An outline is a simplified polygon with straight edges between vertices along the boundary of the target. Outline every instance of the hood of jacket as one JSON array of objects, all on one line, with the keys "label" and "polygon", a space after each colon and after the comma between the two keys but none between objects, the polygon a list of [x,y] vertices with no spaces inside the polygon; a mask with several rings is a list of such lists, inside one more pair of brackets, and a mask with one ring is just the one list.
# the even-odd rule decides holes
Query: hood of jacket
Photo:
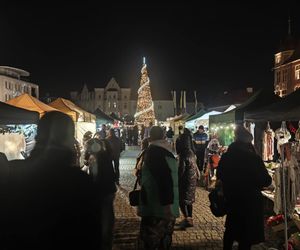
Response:
[{"label": "hood of jacket", "polygon": [[173,154],[171,146],[165,139],[161,139],[163,140],[158,140],[151,142],[150,141],[150,145],[152,145],[160,147],[165,149],[171,153]]}]

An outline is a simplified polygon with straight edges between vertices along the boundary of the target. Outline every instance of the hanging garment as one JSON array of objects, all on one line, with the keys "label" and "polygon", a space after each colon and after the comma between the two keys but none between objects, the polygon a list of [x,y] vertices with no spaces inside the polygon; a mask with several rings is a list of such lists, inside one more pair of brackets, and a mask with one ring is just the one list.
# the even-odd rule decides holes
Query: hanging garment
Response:
[{"label": "hanging garment", "polygon": [[275,169],[274,177],[275,185],[274,205],[274,207],[273,209],[275,214],[280,214],[282,212],[282,208],[281,191],[281,181],[280,168],[276,168],[278,169]]},{"label": "hanging garment", "polygon": [[300,141],[300,125],[299,127],[296,131],[295,136],[295,140]]},{"label": "hanging garment", "polygon": [[271,161],[273,160],[274,152],[274,140],[275,134],[273,130],[270,128],[268,128],[264,131],[263,136],[263,161]]},{"label": "hanging garment", "polygon": [[288,212],[291,216],[293,214],[297,200],[297,198],[300,194],[300,171],[299,162],[298,162],[296,157],[297,149],[297,145],[295,144],[290,144],[291,146],[291,154],[290,159],[291,160],[287,161],[288,167],[288,173],[289,189],[287,193],[288,202],[287,200],[288,207],[287,205]]},{"label": "hanging garment", "polygon": [[285,125],[285,123],[283,123],[282,127],[276,130],[275,132],[275,136],[277,140],[277,148],[278,152],[282,152],[280,150],[280,146],[288,142],[291,137],[291,135],[289,131],[287,129]]}]

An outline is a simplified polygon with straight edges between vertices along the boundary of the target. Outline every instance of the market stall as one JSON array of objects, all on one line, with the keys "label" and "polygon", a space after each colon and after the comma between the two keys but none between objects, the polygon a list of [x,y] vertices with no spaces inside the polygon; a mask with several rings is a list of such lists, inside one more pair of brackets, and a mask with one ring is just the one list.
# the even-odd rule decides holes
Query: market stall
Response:
[{"label": "market stall", "polygon": [[[29,153],[32,147],[30,147],[31,143],[31,137],[33,140],[36,130],[36,125],[39,119],[39,113],[20,108],[1,102],[0,103],[0,152],[4,153],[9,160],[20,159],[24,159],[24,156]],[[32,136],[30,132],[34,132]]]},{"label": "market stall", "polygon": [[39,113],[37,112],[31,111],[21,108],[16,107],[2,102],[0,102],[0,123],[1,125],[14,124],[37,124],[39,119]]},{"label": "market stall", "polygon": [[297,124],[300,119],[300,92],[299,90],[274,103],[257,110],[250,111],[245,113],[245,120],[251,122],[255,122],[255,130],[258,137],[262,139],[261,154],[269,173],[272,177],[273,181],[272,187],[262,192],[264,196],[272,202],[274,212],[277,216],[271,216],[268,220],[268,225],[274,230],[284,230],[285,242],[286,246],[289,238],[295,237],[289,234],[289,230],[296,224],[300,230],[300,152],[300,130],[299,126],[295,128],[292,124]]},{"label": "market stall", "polygon": [[201,110],[199,112],[192,116],[188,117],[186,121],[185,126],[186,127],[192,131],[196,131],[199,126],[202,125],[206,128],[209,128],[209,116],[213,115],[217,115],[222,113],[222,112],[211,110],[213,111],[209,111]]},{"label": "market stall", "polygon": [[114,120],[113,118],[103,112],[101,109],[97,108],[94,112],[94,114],[96,117],[96,125],[97,129],[100,129],[102,124],[113,124]]},{"label": "market stall", "polygon": [[178,131],[179,126],[181,126],[185,127],[185,123],[186,119],[190,116],[188,113],[183,113],[185,114],[181,114],[167,119],[167,122],[169,122],[169,126],[172,127],[173,130],[175,134],[175,136],[178,136],[179,134],[179,129]]},{"label": "market stall", "polygon": [[87,131],[91,131],[94,134],[96,131],[96,116],[82,109],[69,100],[62,98],[57,98],[56,100],[48,104],[50,106],[62,112],[67,114],[72,118],[75,123],[75,136],[79,143],[82,143],[83,136]]},{"label": "market stall", "polygon": [[219,134],[221,144],[228,146],[234,139],[233,135],[233,131],[236,124],[243,124],[245,120],[244,114],[247,112],[260,109],[268,104],[273,103],[279,100],[279,97],[274,94],[273,92],[268,89],[261,89],[252,96],[244,103],[236,108],[218,115],[211,115],[209,118],[209,123],[211,130],[211,132],[215,132]]},{"label": "market stall", "polygon": [[24,94],[9,100],[5,103],[7,103],[16,107],[17,107],[32,111],[35,111],[39,113],[41,118],[46,112],[55,111],[57,111],[58,110],[40,101],[36,98],[26,93],[24,93]]}]

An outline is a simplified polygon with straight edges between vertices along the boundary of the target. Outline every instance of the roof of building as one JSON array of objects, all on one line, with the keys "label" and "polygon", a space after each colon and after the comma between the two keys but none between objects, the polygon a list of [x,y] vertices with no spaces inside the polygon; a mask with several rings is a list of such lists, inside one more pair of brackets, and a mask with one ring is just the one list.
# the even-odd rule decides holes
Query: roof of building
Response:
[{"label": "roof of building", "polygon": [[2,70],[6,71],[11,72],[20,76],[27,77],[31,74],[29,72],[22,69],[20,69],[8,66],[0,66],[0,71],[4,71]]},{"label": "roof of building", "polygon": [[285,64],[295,61],[300,59],[300,41],[298,41],[298,43],[295,47],[294,52],[291,57],[287,59],[284,63]]},{"label": "roof of building", "polygon": [[278,53],[283,51],[294,50],[296,46],[297,42],[297,40],[292,35],[288,35],[286,38],[280,41],[279,45],[276,50],[276,53]]}]

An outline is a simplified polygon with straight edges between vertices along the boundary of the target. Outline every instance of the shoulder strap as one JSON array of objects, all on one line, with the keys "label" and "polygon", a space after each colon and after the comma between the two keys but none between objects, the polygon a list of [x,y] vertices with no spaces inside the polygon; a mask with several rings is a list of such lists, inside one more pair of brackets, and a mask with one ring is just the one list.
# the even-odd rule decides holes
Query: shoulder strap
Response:
[{"label": "shoulder strap", "polygon": [[133,190],[136,190],[138,182],[138,177],[137,177],[135,182]]}]

